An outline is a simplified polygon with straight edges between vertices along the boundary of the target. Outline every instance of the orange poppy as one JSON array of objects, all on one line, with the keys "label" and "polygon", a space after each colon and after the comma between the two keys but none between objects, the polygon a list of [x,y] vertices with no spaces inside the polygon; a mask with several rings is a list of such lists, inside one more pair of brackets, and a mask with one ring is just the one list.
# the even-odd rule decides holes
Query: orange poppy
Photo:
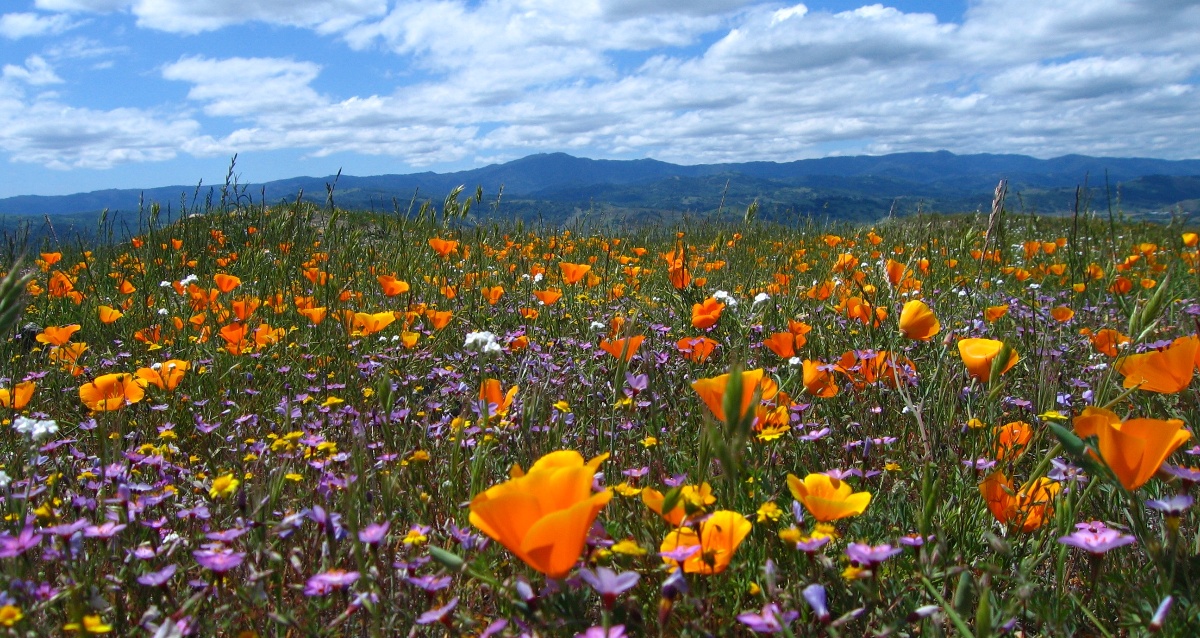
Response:
[{"label": "orange poppy", "polygon": [[1041,527],[1054,514],[1053,501],[1062,488],[1059,483],[1045,477],[1038,478],[1032,486],[1026,486],[1018,492],[1014,487],[1012,480],[999,471],[991,473],[980,485],[979,489],[989,510],[998,521],[1007,526],[1014,527],[1024,532],[1031,532]]},{"label": "orange poppy", "polygon": [[524,474],[514,467],[514,477],[479,494],[469,504],[471,524],[502,545],[532,568],[552,579],[560,579],[566,576],[578,560],[596,517],[613,496],[608,489],[593,493],[592,482],[598,467],[608,455],[604,455],[586,462],[578,452],[565,450],[550,453],[542,457]]},{"label": "orange poppy", "polygon": [[144,397],[144,391],[145,381],[127,373],[112,373],[99,376],[94,381],[80,386],[78,391],[81,401],[90,409],[94,411],[110,411],[141,401]]},{"label": "orange poppy", "polygon": [[382,311],[384,312],[372,313],[357,312],[353,314],[351,335],[357,337],[367,336],[378,332],[382,330],[392,323],[395,319],[395,315],[390,311]]},{"label": "orange poppy", "polygon": [[111,324],[119,319],[124,315],[121,311],[107,305],[102,305],[98,307],[98,312],[99,320],[104,324]]},{"label": "orange poppy", "polygon": [[496,305],[501,297],[505,292],[503,286],[495,286],[493,287],[485,287],[480,289],[482,295],[490,305]]},{"label": "orange poppy", "polygon": [[409,292],[410,288],[408,283],[393,276],[389,275],[379,275],[377,279],[384,295],[390,297]]},{"label": "orange poppy", "polygon": [[449,240],[433,237],[428,240],[429,245],[440,257],[444,259],[457,249],[459,242],[454,240]]},{"label": "orange poppy", "polygon": [[23,381],[15,385],[12,389],[4,388],[0,388],[0,406],[16,410],[22,410],[27,406],[33,395],[37,385],[32,381]]},{"label": "orange poppy", "polygon": [[502,392],[502,387],[499,380],[490,378],[484,381],[481,387],[479,398],[487,403],[492,414],[502,417],[506,416],[518,391],[518,386],[514,385],[506,392]]},{"label": "orange poppy", "polygon": [[161,389],[169,391],[174,391],[191,365],[188,361],[172,359],[152,367],[139,368],[136,373],[137,377],[146,383],[142,385],[153,385]]},{"label": "orange poppy", "polygon": [[314,325],[318,325],[325,319],[327,312],[327,307],[307,307],[305,308],[299,308],[298,312],[309,320]]},{"label": "orange poppy", "polygon": [[1118,357],[1120,345],[1130,343],[1130,338],[1111,328],[1106,328],[1098,331],[1091,337],[1091,342],[1093,346],[1097,351],[1111,357]]},{"label": "orange poppy", "polygon": [[1118,365],[1118,372],[1125,377],[1124,388],[1135,388],[1145,391],[1170,394],[1179,392],[1190,385],[1196,368],[1196,363],[1200,347],[1200,338],[1194,335],[1177,338],[1165,348],[1125,357]]},{"label": "orange poppy", "polygon": [[1074,310],[1066,306],[1060,306],[1051,310],[1050,314],[1053,319],[1061,323],[1069,321],[1073,318],[1075,313]]},{"label": "orange poppy", "polygon": [[669,565],[674,564],[686,573],[715,574],[723,572],[729,565],[737,548],[751,530],[753,524],[740,514],[726,509],[715,512],[701,523],[699,533],[688,526],[669,532],[659,548],[662,553],[669,553],[681,547],[697,546],[701,548],[680,563],[669,557],[664,556],[663,561]]},{"label": "orange poppy", "polygon": [[40,333],[35,337],[37,342],[53,346],[61,346],[67,344],[72,337],[80,328],[80,324],[72,324],[64,326],[48,326]]},{"label": "orange poppy", "polygon": [[1139,418],[1115,423],[1111,418],[1095,421],[1099,454],[1125,488],[1132,491],[1141,487],[1155,474],[1169,456],[1191,438],[1191,433],[1183,427],[1183,421],[1176,419],[1165,420],[1145,418]]},{"label": "orange poppy", "polygon": [[[699,379],[692,383],[693,388],[718,421],[727,421],[727,416],[724,410],[724,401],[730,378],[730,372],[716,377]],[[760,400],[771,400],[778,393],[778,386],[772,378],[764,375],[763,368],[741,372],[742,399],[738,418],[744,416],[751,407],[756,390],[761,390]]]},{"label": "orange poppy", "polygon": [[719,343],[715,340],[705,337],[685,337],[677,341],[676,346],[677,350],[687,359],[695,363],[701,363],[707,360]]},{"label": "orange poppy", "polygon": [[614,340],[602,339],[599,347],[618,359],[622,358],[626,361],[630,361],[644,340],[644,335],[638,335],[627,338]]},{"label": "orange poppy", "polygon": [[666,522],[676,527],[682,524],[687,517],[705,513],[708,507],[717,501],[708,482],[704,482],[700,486],[686,485],[680,488],[679,498],[671,510],[664,512],[665,496],[657,490],[652,488],[646,488],[642,490],[641,497],[644,504],[650,509],[661,516]]},{"label": "orange poppy", "polygon": [[577,264],[565,262],[560,262],[559,264],[564,283],[568,285],[574,284],[581,280],[592,268],[590,264]]},{"label": "orange poppy", "polygon": [[805,337],[788,332],[781,332],[779,333],[774,333],[762,342],[762,344],[782,359],[789,359],[796,356],[797,341],[805,339]]},{"label": "orange poppy", "polygon": [[701,303],[693,305],[692,314],[692,326],[698,329],[704,330],[712,327],[717,323],[726,305],[720,302],[713,297],[709,297]]},{"label": "orange poppy", "polygon": [[999,305],[986,308],[984,312],[984,320],[988,323],[992,323],[1006,315],[1009,309],[1009,305]]},{"label": "orange poppy", "polygon": [[214,282],[220,292],[227,293],[237,287],[241,284],[241,279],[236,276],[223,273],[217,273],[214,277]]},{"label": "orange poppy", "polygon": [[995,440],[995,453],[997,458],[1001,460],[1012,459],[1024,451],[1033,434],[1032,428],[1028,423],[1021,421],[1014,421],[998,427],[994,428]]},{"label": "orange poppy", "polygon": [[547,306],[555,304],[562,297],[562,292],[557,290],[536,290],[532,292],[536,298],[543,304]]},{"label": "orange poppy", "polygon": [[789,472],[787,479],[789,490],[795,499],[802,504],[818,522],[828,522],[862,514],[870,503],[872,496],[869,492],[854,492],[850,485],[839,479],[820,473],[810,473],[802,480]]},{"label": "orange poppy", "polygon": [[938,333],[941,327],[938,319],[930,307],[921,300],[911,300],[905,304],[899,318],[899,328],[902,335],[907,338],[915,340],[927,341]]},{"label": "orange poppy", "polygon": [[[997,340],[977,338],[967,338],[959,341],[958,346],[963,363],[966,365],[969,375],[986,384],[990,379],[993,361],[999,354],[1006,344]],[[1019,355],[1015,350],[1011,350],[1011,354],[1008,361],[999,372],[1005,373],[1019,361]]]},{"label": "orange poppy", "polygon": [[430,320],[432,328],[436,331],[440,331],[448,325],[453,316],[453,311],[445,310],[447,311],[428,311],[427,316]]},{"label": "orange poppy", "polygon": [[826,369],[827,365],[817,361],[803,360],[803,384],[806,392],[816,397],[827,398],[835,396],[839,390],[832,370]]}]

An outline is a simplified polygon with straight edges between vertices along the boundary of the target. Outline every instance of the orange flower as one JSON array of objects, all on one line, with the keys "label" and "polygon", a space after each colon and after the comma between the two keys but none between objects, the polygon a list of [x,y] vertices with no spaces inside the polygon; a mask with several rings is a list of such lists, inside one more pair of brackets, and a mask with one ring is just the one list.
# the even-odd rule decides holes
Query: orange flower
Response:
[{"label": "orange flower", "polygon": [[245,348],[246,344],[245,340],[249,329],[247,325],[239,322],[229,324],[221,328],[219,334],[225,341],[229,352],[233,354],[239,354]]},{"label": "orange flower", "polygon": [[677,349],[687,360],[697,363],[701,363],[707,360],[719,343],[715,340],[705,337],[685,337],[676,342]]},{"label": "orange flower", "polygon": [[827,366],[819,361],[803,360],[803,383],[806,392],[816,397],[827,398],[835,396],[839,390],[832,370],[822,369]]},{"label": "orange flower", "polygon": [[672,552],[680,547],[699,546],[701,548],[681,563],[664,556],[664,563],[677,565],[686,573],[715,574],[722,572],[728,567],[737,548],[752,528],[752,524],[741,514],[726,509],[715,512],[701,523],[699,534],[690,527],[680,528],[669,533],[660,546],[660,551],[664,553]]},{"label": "orange flower", "polygon": [[161,364],[157,364],[153,367],[140,368],[136,373],[137,377],[143,381],[143,385],[153,385],[161,389],[169,391],[174,391],[190,366],[189,362],[175,359],[171,359]]},{"label": "orange flower", "polygon": [[1014,421],[999,427],[994,428],[995,440],[995,455],[1000,460],[1008,460],[1020,454],[1026,447],[1033,434],[1032,428],[1028,423],[1021,421]]},{"label": "orange flower", "polygon": [[624,358],[625,361],[630,361],[644,340],[644,335],[637,335],[627,338],[614,340],[602,339],[599,347],[617,358]]},{"label": "orange flower", "polygon": [[560,262],[559,264],[564,283],[568,285],[574,284],[581,280],[591,269],[591,264],[577,264],[565,262]]},{"label": "orange flower", "polygon": [[494,415],[501,417],[506,416],[517,393],[519,388],[515,385],[510,388],[506,393],[502,391],[502,387],[499,380],[490,378],[485,380],[481,387],[479,397],[481,401],[485,401]]},{"label": "orange flower", "polygon": [[578,560],[588,534],[598,514],[612,497],[608,490],[592,493],[593,476],[607,454],[585,463],[580,453],[573,451],[556,451],[542,457],[525,473],[493,487],[476,496],[470,503],[470,522],[488,536],[502,545],[532,568],[553,579],[564,578]]},{"label": "orange flower", "polygon": [[501,297],[504,293],[504,288],[501,286],[496,286],[492,287],[485,287],[480,289],[483,296],[490,305],[496,305]]},{"label": "orange flower", "polygon": [[409,292],[410,288],[408,283],[393,276],[389,275],[379,275],[377,279],[384,295],[390,297]]},{"label": "orange flower", "polygon": [[1091,341],[1094,348],[1099,352],[1111,357],[1116,357],[1119,353],[1118,349],[1122,344],[1126,344],[1130,342],[1130,338],[1113,329],[1107,328],[1098,331],[1091,337]]},{"label": "orange flower", "polygon": [[452,311],[446,310],[448,311],[428,311],[427,316],[430,320],[431,326],[435,331],[439,331],[446,327],[454,316]]},{"label": "orange flower", "polygon": [[1172,453],[1191,438],[1191,433],[1183,428],[1183,421],[1176,419],[1165,420],[1145,418],[1139,418],[1116,423],[1109,419],[1096,422],[1099,454],[1125,488],[1132,491],[1141,487],[1153,476]]},{"label": "orange flower", "polygon": [[700,486],[686,485],[681,487],[679,498],[671,510],[664,512],[665,496],[657,490],[652,488],[643,489],[641,495],[644,504],[650,509],[661,516],[664,520],[673,526],[680,526],[689,516],[706,513],[708,506],[716,502],[716,498],[712,493],[710,483],[704,482]]},{"label": "orange flower", "polygon": [[979,486],[980,493],[984,498],[988,509],[999,522],[1007,526],[1014,527],[1024,532],[1031,532],[1042,526],[1053,514],[1053,500],[1062,488],[1060,484],[1045,477],[1038,478],[1032,486],[1028,486],[1019,491],[1015,490],[1012,481],[1001,472],[997,471],[988,476]]},{"label": "orange flower", "polygon": [[556,290],[536,290],[532,292],[536,298],[543,304],[547,306],[553,305],[555,303],[561,298],[563,292]]},{"label": "orange flower", "polygon": [[1124,376],[1124,387],[1159,393],[1170,394],[1180,392],[1190,384],[1194,375],[1200,342],[1200,338],[1194,335],[1177,338],[1165,348],[1125,357],[1118,366],[1118,372]]},{"label": "orange flower", "polygon": [[128,404],[136,403],[143,400],[145,381],[127,373],[112,373],[99,376],[92,382],[80,386],[78,391],[81,401],[90,409],[94,411],[106,411],[118,409]]},{"label": "orange flower", "polygon": [[[716,377],[699,379],[691,384],[694,389],[718,421],[727,421],[727,416],[724,410],[724,400],[731,374],[727,373]],[[770,400],[778,393],[778,386],[771,377],[765,376],[762,369],[741,372],[742,397],[740,411],[738,418],[745,415],[751,406],[756,390],[761,389],[760,400]]]},{"label": "orange flower", "polygon": [[458,241],[442,239],[435,237],[428,240],[428,244],[438,255],[444,259],[457,249],[459,243]]},{"label": "orange flower", "polygon": [[921,300],[911,300],[904,305],[899,320],[899,328],[902,335],[907,338],[915,340],[927,341],[940,331],[940,323],[933,311]]},{"label": "orange flower", "polygon": [[1190,247],[1196,247],[1200,242],[1200,235],[1193,232],[1187,232],[1182,234],[1181,238],[1185,246]]},{"label": "orange flower", "polygon": [[60,346],[65,345],[80,328],[80,324],[72,324],[65,326],[48,326],[40,333],[36,337],[37,342],[53,346]]},{"label": "orange flower", "polygon": [[121,311],[107,305],[102,305],[98,307],[98,312],[99,320],[104,324],[111,324],[119,319],[124,315]]},{"label": "orange flower", "polygon": [[227,293],[240,285],[241,281],[239,277],[223,273],[214,274],[214,282],[220,292]]},{"label": "orange flower", "polygon": [[1051,310],[1050,314],[1053,319],[1061,323],[1064,323],[1071,320],[1075,313],[1073,309],[1065,306],[1060,306]]},{"label": "orange flower", "polygon": [[0,406],[16,410],[24,409],[28,404],[32,397],[36,388],[36,384],[32,381],[25,381],[16,384],[11,390],[6,388],[0,388]]},{"label": "orange flower", "polygon": [[367,336],[381,331],[389,325],[395,320],[395,315],[390,311],[382,311],[384,312],[372,313],[357,312],[353,314],[351,335],[357,337]]},{"label": "orange flower", "polygon": [[762,342],[762,344],[782,359],[789,359],[796,356],[797,341],[806,340],[803,336],[794,334],[790,332],[781,332],[779,333],[774,333]]},{"label": "orange flower", "polygon": [[1009,305],[1000,305],[996,306],[992,306],[985,309],[984,314],[984,320],[988,323],[992,323],[1006,315],[1009,309]]},{"label": "orange flower", "polygon": [[[997,357],[1004,346],[1003,342],[989,339],[973,338],[959,340],[958,345],[961,357],[971,376],[984,383],[989,382],[993,360]],[[1015,350],[1011,350],[1011,357],[999,372],[1004,373],[1010,369],[1018,362],[1019,356]]]},{"label": "orange flower", "polygon": [[802,480],[789,472],[787,479],[789,490],[797,501],[801,503],[818,522],[828,522],[862,514],[870,503],[872,497],[869,492],[854,492],[848,483],[821,473],[810,473]]},{"label": "orange flower", "polygon": [[692,311],[692,326],[698,329],[704,330],[712,327],[717,323],[726,305],[711,297],[709,297],[699,304],[694,304]]},{"label": "orange flower", "polygon": [[314,325],[318,325],[325,319],[327,312],[327,307],[307,307],[305,308],[298,308],[298,312],[305,317]]}]

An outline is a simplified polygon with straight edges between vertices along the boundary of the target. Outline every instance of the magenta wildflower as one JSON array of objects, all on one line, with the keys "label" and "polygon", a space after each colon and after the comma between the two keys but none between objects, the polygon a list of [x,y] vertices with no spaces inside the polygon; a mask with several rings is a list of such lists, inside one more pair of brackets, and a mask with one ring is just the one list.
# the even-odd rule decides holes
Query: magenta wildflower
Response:
[{"label": "magenta wildflower", "polygon": [[177,565],[171,564],[157,571],[147,573],[138,577],[137,580],[140,584],[153,587],[162,586],[168,582],[177,570]]},{"label": "magenta wildflower", "polygon": [[84,529],[83,533],[84,537],[89,538],[110,539],[128,526],[124,524],[118,524],[112,521],[108,521],[98,526],[89,526]]},{"label": "magenta wildflower", "polygon": [[1114,529],[1108,528],[1102,521],[1092,521],[1085,523],[1076,523],[1076,532],[1059,538],[1057,542],[1086,551],[1094,555],[1101,555],[1114,548],[1134,543],[1136,538]]},{"label": "magenta wildflower", "polygon": [[416,620],[416,624],[423,625],[441,622],[445,624],[449,622],[450,615],[458,604],[458,597],[455,597],[443,606],[432,609],[421,614]]},{"label": "magenta wildflower", "polygon": [[615,625],[606,629],[601,626],[593,626],[584,632],[576,634],[574,638],[626,638],[627,636],[624,630],[624,625]]},{"label": "magenta wildflower", "polygon": [[40,544],[42,539],[42,534],[38,533],[30,526],[25,526],[17,536],[13,536],[5,532],[0,534],[0,558],[9,558],[19,556]]},{"label": "magenta wildflower", "polygon": [[374,546],[379,544],[385,539],[391,523],[385,521],[382,523],[371,523],[358,532],[358,537],[361,542]]},{"label": "magenta wildflower", "polygon": [[349,571],[341,569],[333,569],[313,576],[307,580],[304,591],[305,596],[322,596],[351,585],[360,578],[360,573],[356,571]]},{"label": "magenta wildflower", "polygon": [[228,549],[204,549],[191,552],[200,566],[217,574],[223,574],[239,566],[245,558],[245,554]]},{"label": "magenta wildflower", "polygon": [[822,623],[827,623],[831,617],[830,613],[827,606],[827,600],[825,588],[820,583],[814,583],[807,586],[802,592],[803,597]]},{"label": "magenta wildflower", "polygon": [[874,546],[862,543],[850,543],[846,548],[845,553],[852,563],[860,567],[872,567],[901,552],[903,548],[893,547],[889,544]]},{"label": "magenta wildflower", "polygon": [[775,603],[768,603],[763,606],[761,613],[746,612],[738,615],[737,619],[744,624],[752,631],[756,633],[778,633],[793,622],[800,615],[797,611],[782,612]]},{"label": "magenta wildflower", "polygon": [[616,600],[617,596],[633,587],[638,583],[640,576],[637,572],[626,572],[619,574],[605,567],[597,567],[595,571],[585,568],[580,571],[580,577],[597,591],[601,596],[604,606],[611,610]]}]

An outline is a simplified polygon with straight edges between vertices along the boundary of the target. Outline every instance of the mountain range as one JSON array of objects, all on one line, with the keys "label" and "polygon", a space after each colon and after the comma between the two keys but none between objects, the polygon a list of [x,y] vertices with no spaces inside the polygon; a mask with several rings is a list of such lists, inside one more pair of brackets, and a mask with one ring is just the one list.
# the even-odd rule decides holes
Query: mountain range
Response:
[{"label": "mountain range", "polygon": [[[784,222],[813,217],[866,222],[892,214],[972,212],[990,207],[993,191],[1001,178],[1009,181],[1009,209],[1051,214],[1073,211],[1080,192],[1083,206],[1102,209],[1112,206],[1128,214],[1194,213],[1200,206],[1200,160],[1169,160],[1068,155],[1049,159],[1007,154],[958,154],[938,152],[836,157],[793,161],[679,165],[653,160],[595,160],[558,153],[533,155],[517,160],[459,172],[369,176],[298,177],[236,187],[243,200],[272,204],[302,198],[321,203],[327,202],[327,188],[332,186],[335,205],[346,210],[403,211],[426,200],[439,203],[454,187],[465,186],[466,194],[484,193],[473,213],[481,217],[521,218],[555,224],[620,220],[665,221],[723,213],[740,216],[751,202],[758,202],[760,217]],[[205,210],[221,199],[221,188],[201,185],[107,190],[63,196],[22,196],[0,199],[0,227],[27,221],[35,225],[48,216],[57,224],[84,228],[104,210],[127,215],[153,203],[173,212]]]}]

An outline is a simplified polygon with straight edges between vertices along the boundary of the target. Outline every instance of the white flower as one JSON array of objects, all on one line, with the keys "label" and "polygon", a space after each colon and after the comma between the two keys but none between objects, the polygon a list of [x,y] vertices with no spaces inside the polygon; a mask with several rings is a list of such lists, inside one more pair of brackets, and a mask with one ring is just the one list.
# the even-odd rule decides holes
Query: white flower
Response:
[{"label": "white flower", "polygon": [[604,323],[598,321],[594,321],[590,323],[589,329],[596,332],[601,332],[605,331],[607,327]]},{"label": "white flower", "polygon": [[1028,287],[1030,288],[1028,289],[1035,290],[1040,289],[1040,284],[1036,283],[1030,283]]},{"label": "white flower", "polygon": [[180,281],[180,285],[185,286],[199,280],[198,276],[194,274],[190,274]]},{"label": "white flower", "polygon": [[788,360],[789,365],[794,366],[801,365],[802,361],[799,357],[795,356]]},{"label": "white flower", "polygon": [[487,354],[500,352],[502,348],[497,341],[494,333],[487,331],[480,331],[468,333],[463,346],[465,350]]},{"label": "white flower", "polygon": [[55,420],[42,420],[32,419],[22,416],[18,416],[13,423],[13,427],[22,434],[28,435],[35,443],[53,434],[58,431],[58,426]]},{"label": "white flower", "polygon": [[12,478],[4,471],[0,469],[0,489],[6,489],[11,482]]},{"label": "white flower", "polygon": [[160,316],[166,316],[170,313],[169,312],[168,310],[164,308],[160,308],[157,312]]},{"label": "white flower", "polygon": [[169,281],[165,280],[160,282],[160,287],[169,287],[173,284]]},{"label": "white flower", "polygon": [[760,292],[760,293],[756,295],[753,301],[753,306],[756,306],[760,304],[765,302],[770,299],[770,295],[764,292]]},{"label": "white flower", "polygon": [[713,295],[714,299],[726,304],[731,309],[737,306],[737,300],[724,290],[717,290]]},{"label": "white flower", "polygon": [[541,273],[537,273],[533,278],[533,282],[536,283],[540,282],[543,278],[543,274]]}]

